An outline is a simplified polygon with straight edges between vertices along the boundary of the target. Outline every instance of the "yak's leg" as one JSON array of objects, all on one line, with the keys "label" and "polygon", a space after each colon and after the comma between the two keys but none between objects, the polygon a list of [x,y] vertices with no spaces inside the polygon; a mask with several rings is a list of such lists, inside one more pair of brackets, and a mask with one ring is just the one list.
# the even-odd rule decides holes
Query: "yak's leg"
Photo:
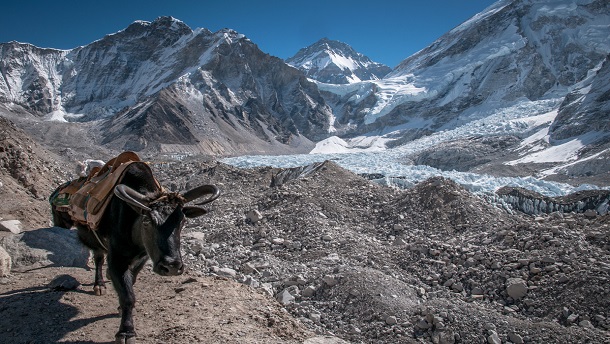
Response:
[{"label": "yak's leg", "polygon": [[145,264],[148,260],[148,255],[144,255],[140,257],[135,259],[133,263],[130,265],[130,269],[132,273],[133,279],[133,283],[135,284],[137,277],[137,276],[144,266]]},{"label": "yak's leg", "polygon": [[105,282],[103,276],[103,268],[105,252],[102,250],[96,249],[98,250],[93,250],[94,259],[95,265],[95,272],[94,291],[95,295],[100,296],[106,294],[106,289]]},{"label": "yak's leg", "polygon": [[80,241],[92,251],[95,265],[94,290],[95,295],[101,295],[105,294],[105,282],[103,276],[103,268],[105,249],[95,234],[85,226],[79,225],[77,228],[77,233]]},{"label": "yak's leg", "polygon": [[133,319],[133,311],[136,301],[133,286],[133,275],[129,265],[130,258],[123,257],[117,258],[109,254],[108,259],[108,271],[112,280],[115,289],[118,295],[121,315],[121,320],[119,330],[115,336],[115,344],[135,344],[135,338],[136,336]]},{"label": "yak's leg", "polygon": [[74,226],[74,222],[71,219],[67,212],[59,211],[54,204],[51,208],[52,217],[54,226],[60,227],[68,229],[72,228]]}]

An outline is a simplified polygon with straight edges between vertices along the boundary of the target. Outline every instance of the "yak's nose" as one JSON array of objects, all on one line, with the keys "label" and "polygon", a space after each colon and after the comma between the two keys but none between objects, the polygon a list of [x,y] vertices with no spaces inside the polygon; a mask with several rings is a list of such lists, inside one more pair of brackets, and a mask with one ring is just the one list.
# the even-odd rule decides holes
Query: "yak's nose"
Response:
[{"label": "yak's nose", "polygon": [[181,259],[175,259],[166,257],[163,258],[154,266],[153,271],[159,275],[168,276],[173,276],[182,274],[184,270],[184,266]]}]

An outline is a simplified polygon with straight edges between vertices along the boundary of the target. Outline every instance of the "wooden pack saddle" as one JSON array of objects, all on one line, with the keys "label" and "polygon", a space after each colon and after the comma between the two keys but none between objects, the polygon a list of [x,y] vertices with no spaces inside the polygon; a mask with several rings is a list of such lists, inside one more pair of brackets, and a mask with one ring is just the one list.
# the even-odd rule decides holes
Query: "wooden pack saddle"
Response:
[{"label": "wooden pack saddle", "polygon": [[[83,177],[69,182],[63,185],[51,196],[50,201],[58,210],[67,212],[75,223],[85,224],[92,230],[97,230],[100,221],[106,208],[110,202],[115,186],[120,183],[128,166],[132,164],[142,164],[145,168],[150,169],[147,163],[143,162],[135,152],[126,151],[109,161],[102,167],[94,168],[87,177]],[[154,180],[160,190],[161,187],[156,179]]]}]

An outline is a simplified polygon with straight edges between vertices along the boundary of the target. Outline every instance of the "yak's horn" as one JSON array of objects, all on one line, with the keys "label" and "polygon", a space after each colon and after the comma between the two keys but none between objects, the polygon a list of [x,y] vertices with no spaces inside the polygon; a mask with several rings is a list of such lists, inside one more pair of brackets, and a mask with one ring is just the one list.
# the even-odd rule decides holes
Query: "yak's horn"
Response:
[{"label": "yak's horn", "polygon": [[218,198],[220,194],[220,190],[216,186],[212,185],[203,185],[185,192],[182,195],[186,200],[188,202],[195,200],[205,195],[209,194],[213,195],[203,201],[195,204],[200,205],[209,203],[213,201]]},{"label": "yak's horn", "polygon": [[133,189],[123,184],[120,184],[115,187],[114,192],[116,196],[130,205],[136,208],[141,209],[147,211],[151,211],[151,209],[143,203],[147,203],[146,197]]}]

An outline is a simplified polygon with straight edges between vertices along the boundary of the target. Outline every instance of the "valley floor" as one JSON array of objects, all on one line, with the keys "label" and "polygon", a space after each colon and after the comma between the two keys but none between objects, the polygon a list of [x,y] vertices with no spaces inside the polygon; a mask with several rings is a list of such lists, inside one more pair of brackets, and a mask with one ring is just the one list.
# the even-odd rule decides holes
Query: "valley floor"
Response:
[{"label": "valley floor", "polygon": [[[512,215],[443,177],[431,178],[406,191],[381,186],[329,162],[302,171],[266,167],[243,169],[216,162],[193,161],[152,165],[161,184],[172,190],[183,190],[209,182],[221,188],[222,196],[209,206],[210,214],[187,222],[181,248],[189,273],[175,278],[162,278],[145,269],[137,283],[136,328],[143,343],[291,343],[337,343],[341,340],[356,343],[469,343],[477,342],[574,343],[602,343],[610,340],[610,215],[560,214],[528,216],[515,211]],[[95,297],[91,292],[92,272],[79,267],[25,266],[27,251],[19,235],[5,234],[1,241],[18,266],[0,284],[1,342],[24,342],[109,343],[117,329],[116,299],[109,285],[107,296]],[[57,276],[81,284],[67,290],[49,289]],[[25,227],[31,237],[46,230]]]}]

